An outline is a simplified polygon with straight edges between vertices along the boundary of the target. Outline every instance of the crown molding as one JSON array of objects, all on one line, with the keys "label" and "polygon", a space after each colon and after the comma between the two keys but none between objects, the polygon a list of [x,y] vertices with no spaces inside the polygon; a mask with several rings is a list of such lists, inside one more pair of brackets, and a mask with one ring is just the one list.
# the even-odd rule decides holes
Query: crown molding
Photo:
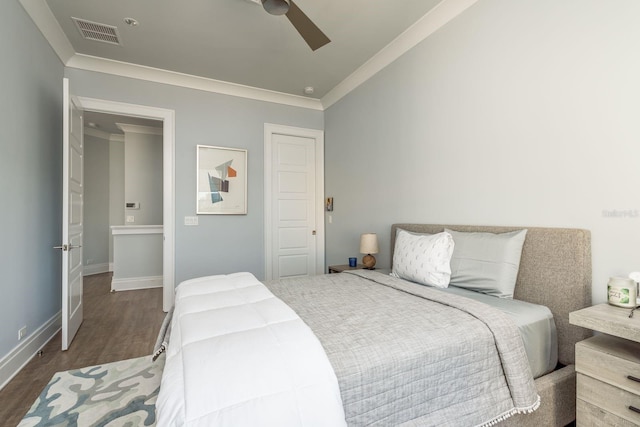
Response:
[{"label": "crown molding", "polygon": [[398,58],[463,12],[479,0],[444,0],[425,15],[360,67],[344,80],[326,94],[321,100],[324,109],[331,106]]},{"label": "crown molding", "polygon": [[64,65],[76,53],[47,4],[45,0],[19,0],[22,6],[53,49]]},{"label": "crown molding", "polygon": [[322,111],[331,106],[457,16],[479,0],[444,0],[325,95],[322,99],[310,98],[181,73],[76,53],[47,4],[45,0],[18,0],[66,67],[114,75],[244,98]]},{"label": "crown molding", "polygon": [[45,0],[19,0],[21,4],[62,62],[67,67],[98,72],[200,90],[261,101],[269,102],[322,111],[322,105],[319,99],[294,95],[196,76],[128,63],[75,53],[74,49],[47,4]]},{"label": "crown molding", "polygon": [[163,131],[162,127],[155,127],[138,125],[119,123],[115,123],[118,128],[122,130],[125,134],[128,133],[135,133],[155,135],[163,135]]},{"label": "crown molding", "polygon": [[112,134],[99,129],[96,129],[85,125],[84,128],[84,134],[87,135],[106,140],[110,140]]},{"label": "crown molding", "polygon": [[115,75],[200,90],[226,95],[317,110],[323,110],[320,100],[263,89],[212,79],[165,70],[81,54],[76,54],[66,63],[66,67]]}]

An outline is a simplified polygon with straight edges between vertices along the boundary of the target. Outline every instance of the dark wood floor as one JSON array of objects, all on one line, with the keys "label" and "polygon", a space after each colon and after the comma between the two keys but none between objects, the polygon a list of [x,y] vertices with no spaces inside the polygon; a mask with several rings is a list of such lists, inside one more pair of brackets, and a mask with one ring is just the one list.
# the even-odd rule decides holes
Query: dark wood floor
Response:
[{"label": "dark wood floor", "polygon": [[61,352],[61,337],[59,332],[43,349],[43,355],[34,357],[16,377],[0,391],[0,426],[16,426],[55,372],[127,359],[151,354],[158,333],[165,315],[162,310],[162,288],[144,290],[110,293],[110,273],[84,277],[84,320],[69,350]]}]

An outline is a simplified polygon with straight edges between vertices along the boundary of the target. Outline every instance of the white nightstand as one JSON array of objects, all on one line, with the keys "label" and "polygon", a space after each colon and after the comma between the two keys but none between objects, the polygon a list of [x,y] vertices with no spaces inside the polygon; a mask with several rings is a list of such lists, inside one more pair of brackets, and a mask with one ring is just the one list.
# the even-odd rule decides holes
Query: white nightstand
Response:
[{"label": "white nightstand", "polygon": [[577,426],[640,426],[640,311],[636,312],[632,318],[628,317],[631,310],[612,306],[608,304],[601,304],[570,313],[569,319],[571,324],[604,333],[576,343],[577,400],[576,415]]}]

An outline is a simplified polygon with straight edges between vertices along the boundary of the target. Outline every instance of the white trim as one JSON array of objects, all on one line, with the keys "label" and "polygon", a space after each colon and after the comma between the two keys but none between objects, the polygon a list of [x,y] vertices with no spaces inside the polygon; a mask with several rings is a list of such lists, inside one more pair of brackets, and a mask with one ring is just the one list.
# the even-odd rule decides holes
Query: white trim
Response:
[{"label": "white trim", "polygon": [[84,134],[87,135],[109,141],[112,138],[110,137],[114,134],[90,127],[85,124],[84,128],[83,129]]},{"label": "white trim", "polygon": [[331,106],[398,58],[463,12],[479,0],[444,0],[426,14],[419,20],[371,58],[340,83],[331,90],[321,99],[323,110]]},{"label": "white trim", "polygon": [[64,65],[75,55],[75,51],[73,47],[48,6],[45,0],[20,0],[21,4],[50,45]]},{"label": "white trim", "polygon": [[124,142],[124,134],[111,134],[110,138],[109,139],[110,142]]},{"label": "white trim", "polygon": [[110,267],[109,263],[102,263],[98,264],[93,264],[85,265],[83,268],[83,276],[89,276],[91,275],[105,273],[111,271],[113,271],[108,268]]},{"label": "white trim", "polygon": [[163,153],[169,152],[171,155],[163,155],[163,220],[164,240],[163,263],[163,309],[166,313],[173,307],[175,290],[175,177],[175,110],[165,110],[168,115],[164,118],[163,127]]},{"label": "white trim", "polygon": [[163,234],[163,225],[140,225],[128,226],[111,226],[111,235],[131,235],[154,234]]},{"label": "white trim", "polygon": [[4,388],[37,353],[61,330],[62,314],[58,312],[24,340],[3,358],[0,361],[0,390]]},{"label": "white trim", "polygon": [[126,133],[135,133],[155,135],[162,135],[162,127],[156,127],[137,125],[119,123],[115,123],[117,127]]},{"label": "white trim", "polygon": [[264,189],[265,211],[264,215],[265,243],[265,280],[273,279],[272,256],[272,205],[271,201],[272,185],[272,174],[273,166],[271,162],[272,152],[272,134],[278,134],[315,139],[316,182],[316,274],[323,274],[325,267],[325,243],[324,206],[324,131],[265,123],[264,128]]},{"label": "white trim", "polygon": [[105,113],[126,115],[159,120],[163,120],[163,225],[164,235],[163,258],[163,311],[168,312],[173,305],[175,274],[175,111],[167,109],[82,97],[78,97],[85,110]]},{"label": "white trim", "polygon": [[111,290],[117,292],[121,291],[136,290],[163,287],[163,276],[151,276],[149,277],[118,278],[118,279],[112,278],[111,285]]},{"label": "white trim", "polygon": [[155,68],[149,67],[81,54],[76,54],[65,63],[67,67],[138,79],[188,88],[195,89],[227,95],[317,110],[323,110],[321,100],[243,85]]}]

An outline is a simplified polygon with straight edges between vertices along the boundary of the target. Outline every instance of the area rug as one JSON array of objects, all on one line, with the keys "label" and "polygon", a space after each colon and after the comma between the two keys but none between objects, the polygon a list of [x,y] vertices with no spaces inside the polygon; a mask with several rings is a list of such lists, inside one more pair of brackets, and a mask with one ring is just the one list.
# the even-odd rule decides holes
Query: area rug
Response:
[{"label": "area rug", "polygon": [[80,427],[107,426],[135,427],[140,426],[154,426],[156,422],[155,411],[155,404],[159,390],[165,356],[163,355],[154,362],[149,356],[56,373],[22,420],[18,427],[49,426],[76,426]]}]

